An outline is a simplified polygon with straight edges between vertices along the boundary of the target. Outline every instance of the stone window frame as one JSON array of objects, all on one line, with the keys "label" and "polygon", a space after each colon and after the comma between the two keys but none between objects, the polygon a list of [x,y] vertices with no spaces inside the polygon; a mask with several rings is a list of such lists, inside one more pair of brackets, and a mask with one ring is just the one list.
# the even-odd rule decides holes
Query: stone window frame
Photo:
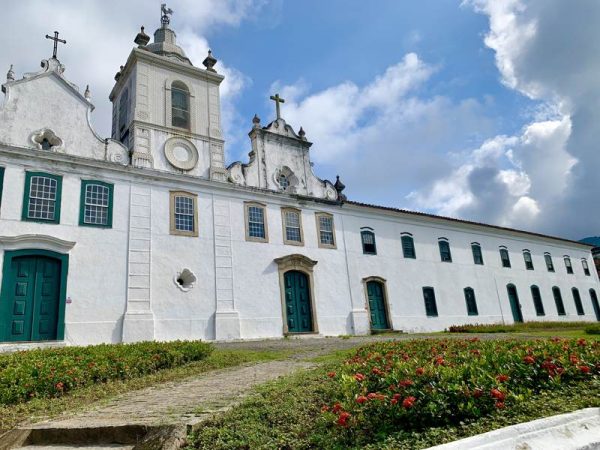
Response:
[{"label": "stone window frame", "polygon": [[[55,175],[44,172],[31,172],[27,171],[25,175],[24,192],[23,197],[22,220],[25,221],[38,222],[43,223],[56,224],[60,223],[62,196],[62,175]],[[38,177],[47,178],[56,181],[56,188],[54,210],[54,215],[53,219],[30,218],[28,213],[29,211],[31,183],[33,177]]]},{"label": "stone window frame", "polygon": [[[244,201],[244,211],[245,233],[245,240],[251,242],[255,242],[268,243],[269,241],[268,225],[267,214],[267,206],[266,204],[254,201]],[[250,236],[249,231],[249,208],[252,207],[261,208],[263,211],[263,224],[265,236],[264,238]]]},{"label": "stone window frame", "polygon": [[[190,133],[195,133],[196,104],[195,99],[196,96],[190,82],[187,82],[180,78],[171,77],[166,80],[165,85],[165,127],[172,128]],[[188,89],[189,101],[189,128],[185,128],[177,127],[172,125],[172,85],[176,82],[182,83]]]},{"label": "stone window frame", "polygon": [[[196,237],[199,235],[198,230],[199,229],[198,218],[197,194],[192,193],[188,191],[183,191],[180,190],[176,191],[170,191],[169,211],[170,219],[170,223],[169,230],[171,235],[185,236],[192,237]],[[194,230],[192,231],[176,230],[175,211],[175,201],[176,197],[186,197],[192,199],[194,212],[193,219],[194,217]]]},{"label": "stone window frame", "polygon": [[[302,210],[292,207],[282,207],[281,209],[282,219],[282,223],[283,243],[287,245],[304,246],[304,240],[302,218]],[[286,226],[286,213],[293,212],[297,213],[299,217],[300,241],[293,241],[287,239]]]},{"label": "stone window frame", "polygon": [[[97,180],[92,180],[82,179],[81,182],[80,207],[79,226],[85,226],[103,228],[112,228],[113,217],[114,185],[111,183],[104,182]],[[107,224],[98,224],[85,222],[85,210],[87,205],[86,203],[87,187],[97,185],[102,187],[108,189]]]},{"label": "stone window frame", "polygon": [[[316,305],[314,282],[314,266],[319,262],[300,254],[290,254],[273,260],[278,265],[281,307],[283,323],[283,336],[292,335],[310,335],[319,334]],[[287,321],[285,291],[285,274],[289,271],[298,271],[304,273],[307,277],[309,284],[309,289],[311,309],[312,331],[308,332],[296,333],[289,332]]]},{"label": "stone window frame", "polygon": [[[335,230],[335,223],[333,214],[325,212],[315,212],[316,229],[317,233],[318,247],[321,248],[333,249],[337,249],[337,240]],[[331,219],[331,221],[333,244],[327,244],[322,242],[321,237],[321,227],[320,218],[322,217]]]},{"label": "stone window frame", "polygon": [[369,320],[370,327],[372,327],[371,320],[371,316],[369,299],[368,290],[368,283],[374,281],[380,283],[382,287],[384,298],[384,303],[388,325],[388,328],[385,330],[394,330],[390,308],[389,295],[388,297],[387,281],[385,278],[378,276],[370,276],[362,279],[363,290],[365,298],[365,306]]}]

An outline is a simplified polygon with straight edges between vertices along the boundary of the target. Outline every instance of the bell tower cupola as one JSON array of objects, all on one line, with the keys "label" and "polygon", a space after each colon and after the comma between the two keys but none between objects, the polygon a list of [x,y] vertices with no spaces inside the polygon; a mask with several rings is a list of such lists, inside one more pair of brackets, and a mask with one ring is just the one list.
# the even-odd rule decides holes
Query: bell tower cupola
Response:
[{"label": "bell tower cupola", "polygon": [[203,63],[205,68],[195,67],[184,51],[177,43],[176,33],[170,27],[173,10],[162,3],[161,8],[160,26],[154,33],[152,43],[143,26],[133,41],[138,45],[132,50],[125,65],[117,72],[110,99],[113,104],[113,116],[112,137],[120,141],[129,148],[133,166],[181,173],[226,182],[227,174],[224,164],[224,143],[221,126],[220,97],[219,87],[224,77],[213,68],[218,62],[210,50]]}]

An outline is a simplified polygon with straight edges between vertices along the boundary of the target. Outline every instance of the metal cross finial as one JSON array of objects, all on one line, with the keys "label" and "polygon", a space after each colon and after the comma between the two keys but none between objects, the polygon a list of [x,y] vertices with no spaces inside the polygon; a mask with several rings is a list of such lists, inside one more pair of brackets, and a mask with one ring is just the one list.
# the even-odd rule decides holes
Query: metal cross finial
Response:
[{"label": "metal cross finial", "polygon": [[66,45],[67,41],[58,38],[59,33],[58,31],[54,31],[54,37],[47,35],[45,36],[46,38],[54,41],[53,56],[54,59],[57,59],[57,47],[58,41]]},{"label": "metal cross finial", "polygon": [[284,103],[285,101],[284,99],[280,97],[278,93],[273,96],[270,96],[270,99],[276,102],[276,118],[279,119],[281,118],[280,109],[280,103]]}]

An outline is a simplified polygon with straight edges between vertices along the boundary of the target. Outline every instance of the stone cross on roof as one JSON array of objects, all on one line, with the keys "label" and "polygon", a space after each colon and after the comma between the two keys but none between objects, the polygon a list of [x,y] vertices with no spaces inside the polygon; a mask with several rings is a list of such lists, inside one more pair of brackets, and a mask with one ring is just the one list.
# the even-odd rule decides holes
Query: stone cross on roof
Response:
[{"label": "stone cross on roof", "polygon": [[285,101],[284,99],[280,97],[278,93],[273,96],[270,96],[270,99],[276,102],[276,118],[279,119],[281,118],[280,109],[280,103],[284,103]]},{"label": "stone cross on roof", "polygon": [[57,59],[57,46],[59,42],[66,44],[66,40],[60,39],[58,37],[59,33],[58,31],[54,31],[54,37],[47,35],[45,36],[46,38],[54,41],[53,56],[51,56],[55,59]]}]

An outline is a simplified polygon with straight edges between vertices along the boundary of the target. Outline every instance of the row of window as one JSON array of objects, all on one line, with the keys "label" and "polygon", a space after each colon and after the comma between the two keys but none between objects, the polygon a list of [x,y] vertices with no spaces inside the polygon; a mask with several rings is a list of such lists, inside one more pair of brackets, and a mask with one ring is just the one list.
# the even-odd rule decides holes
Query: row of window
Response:
[{"label": "row of window", "polygon": [[[372,228],[364,226],[361,230],[363,253],[373,255],[377,254],[375,239],[375,235]],[[416,254],[414,240],[411,233],[401,233],[401,243],[404,258],[416,259]],[[452,257],[449,242],[447,238],[441,237],[438,241],[441,262],[452,262]],[[480,243],[474,242],[471,245],[474,265],[484,265],[482,250]],[[511,264],[508,249],[504,246],[500,246],[499,253],[502,267],[510,268]],[[534,270],[533,260],[530,251],[526,249],[522,251],[526,270]],[[555,272],[554,266],[551,254],[547,252],[543,254],[548,272]],[[574,273],[572,263],[569,255],[563,257],[566,271],[569,275]],[[587,259],[582,258],[582,267],[586,277],[591,275]]]},{"label": "row of window", "polygon": [[[438,316],[435,292],[433,287],[423,287],[423,295],[425,308],[427,316],[434,317]],[[466,287],[463,291],[468,315],[473,316],[478,315],[477,303],[474,290],[470,287]],[[537,316],[545,316],[545,311],[544,306],[539,286],[533,285],[530,288],[535,311]],[[555,285],[552,289],[553,296],[558,316],[565,316],[566,312],[560,288]],[[581,298],[578,288],[571,288],[574,304],[576,309],[577,315],[585,315]],[[594,289],[589,290],[590,299],[593,305],[598,305],[598,298]]]}]

